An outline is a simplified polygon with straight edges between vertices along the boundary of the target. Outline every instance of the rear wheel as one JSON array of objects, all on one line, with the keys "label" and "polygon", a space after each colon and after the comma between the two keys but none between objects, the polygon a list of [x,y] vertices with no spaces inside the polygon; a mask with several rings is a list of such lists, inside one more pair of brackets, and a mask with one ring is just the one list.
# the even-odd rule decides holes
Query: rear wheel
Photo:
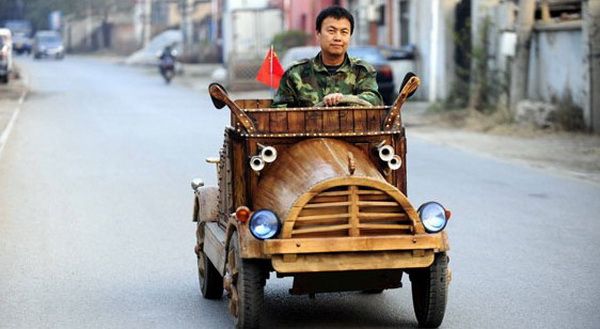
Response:
[{"label": "rear wheel", "polygon": [[413,307],[420,327],[427,328],[436,328],[440,326],[444,317],[447,300],[448,278],[448,256],[444,253],[440,253],[435,255],[434,263],[428,268],[421,270],[414,271],[410,275],[412,290]]},{"label": "rear wheel", "polygon": [[234,316],[236,328],[240,329],[257,328],[260,326],[263,303],[264,303],[264,279],[260,264],[255,261],[241,259],[237,232],[232,237],[228,252],[225,281],[225,287],[228,292],[230,313]]}]

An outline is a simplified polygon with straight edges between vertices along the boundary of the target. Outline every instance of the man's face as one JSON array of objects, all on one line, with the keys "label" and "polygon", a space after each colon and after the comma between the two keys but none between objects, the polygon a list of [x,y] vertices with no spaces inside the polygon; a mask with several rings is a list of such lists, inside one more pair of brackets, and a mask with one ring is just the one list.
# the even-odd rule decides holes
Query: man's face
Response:
[{"label": "man's face", "polygon": [[339,19],[328,17],[322,21],[321,30],[317,34],[317,40],[319,41],[322,52],[326,55],[336,57],[345,54],[349,45],[351,34],[351,25],[349,20],[345,18]]}]

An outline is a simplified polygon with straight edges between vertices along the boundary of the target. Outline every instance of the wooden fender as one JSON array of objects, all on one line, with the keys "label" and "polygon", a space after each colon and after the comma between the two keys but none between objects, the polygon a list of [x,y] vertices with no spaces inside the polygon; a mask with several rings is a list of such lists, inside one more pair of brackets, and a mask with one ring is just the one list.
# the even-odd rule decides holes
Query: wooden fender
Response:
[{"label": "wooden fender", "polygon": [[216,221],[218,217],[218,200],[219,188],[214,186],[204,186],[199,188],[196,192],[195,204],[194,209],[194,220],[199,222],[204,221]]}]

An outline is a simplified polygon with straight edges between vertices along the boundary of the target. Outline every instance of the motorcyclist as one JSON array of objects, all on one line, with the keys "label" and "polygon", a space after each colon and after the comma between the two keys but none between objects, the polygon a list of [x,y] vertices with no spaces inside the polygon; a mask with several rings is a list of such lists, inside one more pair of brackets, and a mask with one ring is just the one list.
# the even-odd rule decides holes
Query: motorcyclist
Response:
[{"label": "motorcyclist", "polygon": [[159,56],[159,58],[161,61],[166,59],[170,59],[175,60],[175,59],[177,56],[177,51],[175,50],[173,45],[166,45],[163,50]]},{"label": "motorcyclist", "polygon": [[174,48],[174,45],[167,45],[160,54],[159,57],[160,62],[159,65],[159,69],[161,74],[168,84],[175,74],[175,63],[177,52]]}]

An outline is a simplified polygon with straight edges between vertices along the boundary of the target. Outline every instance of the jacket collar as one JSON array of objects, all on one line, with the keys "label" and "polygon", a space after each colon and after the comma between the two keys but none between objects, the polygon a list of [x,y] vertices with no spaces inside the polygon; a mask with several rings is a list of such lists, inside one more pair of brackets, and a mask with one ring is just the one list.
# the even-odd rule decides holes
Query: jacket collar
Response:
[{"label": "jacket collar", "polygon": [[[327,69],[323,63],[321,57],[321,52],[319,52],[312,60],[313,68],[314,66],[315,71],[320,72],[328,73]],[[344,61],[341,66],[337,71],[338,72],[350,72],[351,68],[354,64],[354,60],[355,59],[351,58],[346,52]]]}]

